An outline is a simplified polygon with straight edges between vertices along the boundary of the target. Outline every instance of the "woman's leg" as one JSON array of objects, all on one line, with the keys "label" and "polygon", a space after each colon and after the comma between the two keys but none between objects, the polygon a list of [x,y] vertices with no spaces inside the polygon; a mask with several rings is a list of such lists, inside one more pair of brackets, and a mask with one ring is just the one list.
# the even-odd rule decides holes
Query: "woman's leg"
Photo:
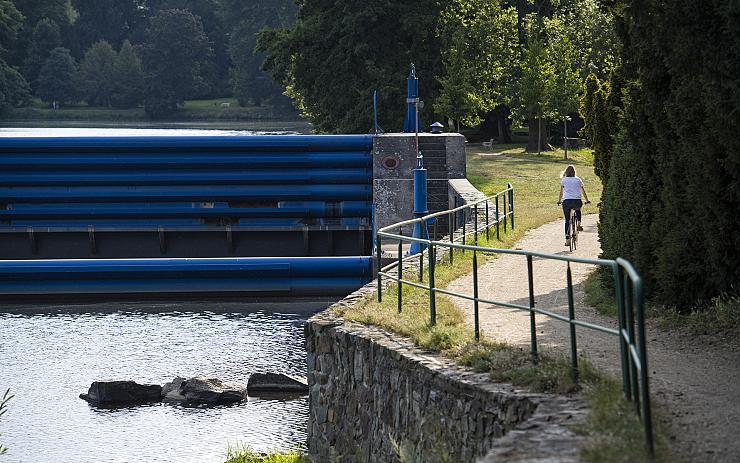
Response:
[{"label": "woman's leg", "polygon": [[581,200],[577,200],[575,201],[576,211],[576,216],[579,224],[580,226],[581,220],[581,209],[583,205],[582,201]]},{"label": "woman's leg", "polygon": [[565,237],[568,238],[569,236],[569,223],[570,221],[569,212],[570,207],[569,206],[569,200],[565,200],[562,204],[565,221],[565,225],[564,229],[565,233]]}]

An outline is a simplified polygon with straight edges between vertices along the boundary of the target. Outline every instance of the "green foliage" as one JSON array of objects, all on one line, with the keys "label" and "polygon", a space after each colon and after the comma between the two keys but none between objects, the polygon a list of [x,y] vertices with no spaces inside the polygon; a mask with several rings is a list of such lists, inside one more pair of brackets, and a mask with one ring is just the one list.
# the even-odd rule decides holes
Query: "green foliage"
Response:
[{"label": "green foliage", "polygon": [[75,10],[72,5],[70,0],[12,0],[17,8],[27,19],[27,23],[33,28],[42,20],[47,19],[60,26],[65,26],[71,23],[75,20],[77,15]]},{"label": "green foliage", "polygon": [[579,452],[579,461],[586,463],[667,463],[676,461],[666,443],[665,432],[662,428],[658,410],[653,410],[653,430],[655,441],[655,452],[651,455],[645,447],[644,428],[634,410],[634,404],[626,400],[619,383],[610,379],[597,379],[588,385],[586,393],[590,407],[586,423],[576,428],[577,433],[588,435],[587,443]]},{"label": "green foliage", "polygon": [[129,41],[125,40],[123,43],[114,63],[110,99],[111,105],[117,108],[132,108],[138,106],[142,101],[142,95],[144,88],[144,75],[142,69],[141,62],[133,47]]},{"label": "green foliage", "polygon": [[438,78],[441,86],[440,93],[434,104],[435,111],[467,125],[475,125],[481,122],[481,114],[492,110],[503,101],[503,90],[510,75],[511,63],[517,54],[516,15],[513,9],[504,7],[504,2],[485,0],[457,0],[450,3],[443,12],[439,28],[439,35],[444,44],[442,51],[444,74]]},{"label": "green foliage", "polygon": [[[721,294],[737,292],[740,279],[740,221],[736,218],[740,205],[740,139],[736,135],[740,130],[740,87],[736,84],[740,70],[740,5],[730,0],[717,0],[697,14],[696,3],[686,0],[667,3],[626,1],[615,4],[623,35],[624,76],[638,76],[622,125],[623,132],[612,157],[606,196],[611,198],[603,213],[612,226],[620,226],[620,231],[608,230],[602,243],[606,254],[611,255],[632,250],[621,255],[639,263],[641,274],[653,282],[654,295],[660,303],[686,310]],[[643,209],[650,219],[638,224],[622,223],[625,215],[641,214],[646,201],[631,202],[637,195],[625,185],[611,184],[615,176],[625,179],[640,178],[644,182],[638,186],[654,204]],[[629,243],[645,237],[640,247]]]},{"label": "green foliage", "polygon": [[441,74],[440,44],[435,35],[443,3],[439,0],[412,0],[405,2],[385,0],[347,4],[324,0],[306,0],[300,3],[295,22],[291,28],[261,32],[257,49],[266,53],[265,67],[276,82],[280,83],[299,108],[313,123],[317,130],[325,132],[367,132],[373,125],[372,102],[373,91],[377,90],[380,124],[390,130],[400,130],[405,115],[406,79],[411,61],[416,64],[417,74],[422,80],[420,92],[427,105],[426,113],[431,108],[438,92],[438,84],[434,78]]},{"label": "green foliage", "polygon": [[151,19],[146,36],[146,42],[142,50],[142,59],[146,73],[145,84],[145,110],[150,117],[159,118],[173,114],[184,100],[195,93],[202,82],[202,69],[208,65],[211,49],[200,19],[186,10],[163,10]]},{"label": "green foliage", "polygon": [[101,41],[94,44],[86,51],[83,59],[80,65],[80,79],[81,91],[85,99],[90,106],[110,106],[115,74],[115,67],[117,55],[112,46],[107,41]]},{"label": "green foliage", "polygon": [[85,50],[95,43],[101,41],[109,42],[115,49],[123,45],[123,41],[131,37],[132,33],[138,33],[145,23],[147,10],[141,7],[143,2],[138,0],[74,0],[74,8],[78,12],[78,16],[74,23],[75,45],[79,51]]},{"label": "green foliage", "polygon": [[52,50],[56,49],[62,45],[60,29],[56,22],[49,19],[43,19],[37,23],[33,30],[27,55],[23,65],[23,73],[26,79],[30,84],[34,92],[39,87],[38,78],[42,68],[49,57]]},{"label": "green foliage", "polygon": [[44,101],[50,103],[57,102],[61,104],[70,103],[77,101],[79,96],[77,76],[77,65],[69,50],[65,48],[60,47],[52,50],[49,57],[45,62],[39,73],[37,94]]},{"label": "green foliage", "polygon": [[30,88],[28,84],[21,74],[13,68],[7,65],[4,61],[0,59],[0,113],[1,113],[12,107],[21,107],[29,104],[30,98]]},{"label": "green foliage", "polygon": [[259,106],[263,100],[276,99],[280,100],[282,91],[259,66],[265,58],[264,53],[255,53],[258,32],[264,28],[286,27],[290,25],[296,9],[295,3],[290,0],[276,0],[269,2],[261,2],[255,1],[243,2],[231,0],[224,3],[231,18],[241,19],[234,23],[229,46],[229,54],[232,64],[230,72],[233,94],[241,106],[246,106],[250,101]]},{"label": "green foliage", "polygon": [[237,446],[228,448],[227,459],[225,463],[309,463],[309,459],[304,454],[299,451],[292,451],[282,452],[276,451],[264,453],[253,451],[247,447],[241,446]]},{"label": "green foliage", "polygon": [[21,26],[24,19],[23,15],[18,11],[12,1],[6,0],[0,0],[0,59],[5,59],[9,49],[16,40],[18,30]]},{"label": "green foliage", "polygon": [[589,139],[593,139],[593,129],[595,117],[594,111],[595,101],[595,96],[601,85],[599,79],[593,74],[589,74],[583,84],[583,92],[580,99],[579,108],[579,112],[584,122],[584,126],[581,130],[581,134],[586,136]]},{"label": "green foliage", "polygon": [[26,81],[17,70],[7,64],[6,59],[11,48],[15,45],[17,33],[21,26],[24,19],[22,15],[15,7],[13,3],[7,0],[0,0],[0,114],[9,108],[23,105],[28,102],[30,90]]},{"label": "green foliage", "polygon": [[[0,399],[0,418],[7,410],[7,403],[14,397],[10,393],[9,388]],[[7,448],[0,444],[0,455],[1,455],[7,452]]]},{"label": "green foliage", "polygon": [[548,22],[549,33],[548,56],[555,70],[555,75],[550,83],[546,97],[547,111],[551,118],[561,119],[578,111],[578,96],[581,90],[581,79],[580,70],[577,66],[578,51],[574,44],[568,36],[566,27],[559,18],[554,18]]},{"label": "green foliage", "polygon": [[554,82],[556,74],[555,66],[549,58],[547,49],[543,39],[539,36],[540,32],[532,30],[528,36],[527,43],[523,50],[523,57],[519,69],[520,75],[514,85],[513,109],[515,114],[519,114],[521,119],[531,121],[549,117],[548,111],[549,105],[547,100]]}]

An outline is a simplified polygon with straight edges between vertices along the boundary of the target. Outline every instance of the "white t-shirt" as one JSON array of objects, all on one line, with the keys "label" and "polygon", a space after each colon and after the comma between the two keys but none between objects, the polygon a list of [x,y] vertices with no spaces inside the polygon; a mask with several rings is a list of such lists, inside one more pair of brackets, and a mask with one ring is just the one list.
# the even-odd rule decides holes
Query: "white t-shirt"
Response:
[{"label": "white t-shirt", "polygon": [[561,180],[561,185],[564,187],[563,192],[563,200],[576,199],[581,199],[581,191],[583,184],[582,180],[578,176],[570,177],[565,176]]}]

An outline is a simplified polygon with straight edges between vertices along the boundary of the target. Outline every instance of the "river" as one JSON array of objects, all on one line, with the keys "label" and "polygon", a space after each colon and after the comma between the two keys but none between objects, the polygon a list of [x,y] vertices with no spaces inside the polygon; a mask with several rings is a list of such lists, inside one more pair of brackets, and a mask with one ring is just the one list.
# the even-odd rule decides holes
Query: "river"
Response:
[{"label": "river", "polygon": [[[10,449],[1,459],[4,463],[89,462],[224,462],[229,446],[249,446],[256,450],[289,449],[305,443],[308,409],[307,398],[286,401],[251,398],[246,402],[232,407],[195,408],[166,404],[107,410],[94,408],[78,397],[94,380],[134,380],[141,383],[163,384],[177,376],[191,377],[199,374],[245,385],[250,373],[270,371],[305,377],[303,325],[307,317],[327,307],[329,300],[300,300],[278,302],[230,300],[205,300],[77,304],[0,304],[0,395],[9,387],[14,395],[0,421],[0,442]],[[121,129],[0,128],[0,136],[233,135],[251,135],[265,132],[237,130],[149,129]]]}]

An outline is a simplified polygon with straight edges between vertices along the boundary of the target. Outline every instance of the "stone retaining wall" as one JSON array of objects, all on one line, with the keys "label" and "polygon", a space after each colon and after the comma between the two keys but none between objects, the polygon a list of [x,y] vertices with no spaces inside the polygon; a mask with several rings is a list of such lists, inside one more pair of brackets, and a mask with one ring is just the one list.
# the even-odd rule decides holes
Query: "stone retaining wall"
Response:
[{"label": "stone retaining wall", "polygon": [[[536,394],[508,385],[490,381],[488,375],[475,373],[438,354],[415,347],[410,340],[379,328],[346,321],[335,315],[337,309],[351,307],[364,297],[373,297],[378,288],[375,280],[309,320],[305,325],[309,391],[308,453],[313,462],[416,463],[470,463],[530,462],[535,463],[578,462],[577,450],[583,439],[571,429],[584,422],[587,411],[583,397]],[[466,202],[484,197],[466,181],[451,181],[450,192]],[[418,272],[418,259],[404,259],[404,272]],[[441,248],[436,258],[443,259],[446,252]],[[388,278],[384,278],[383,287],[394,283]]]},{"label": "stone retaining wall", "polygon": [[[306,325],[310,414],[308,428],[308,451],[313,462],[395,462],[414,463],[494,461],[525,461],[576,462],[579,437],[569,429],[573,425],[583,422],[586,411],[582,398],[531,393],[507,384],[494,383],[484,374],[477,374],[435,353],[417,348],[407,339],[378,328],[342,320],[328,310],[310,319]],[[338,304],[348,305],[374,290],[372,283]]]}]

